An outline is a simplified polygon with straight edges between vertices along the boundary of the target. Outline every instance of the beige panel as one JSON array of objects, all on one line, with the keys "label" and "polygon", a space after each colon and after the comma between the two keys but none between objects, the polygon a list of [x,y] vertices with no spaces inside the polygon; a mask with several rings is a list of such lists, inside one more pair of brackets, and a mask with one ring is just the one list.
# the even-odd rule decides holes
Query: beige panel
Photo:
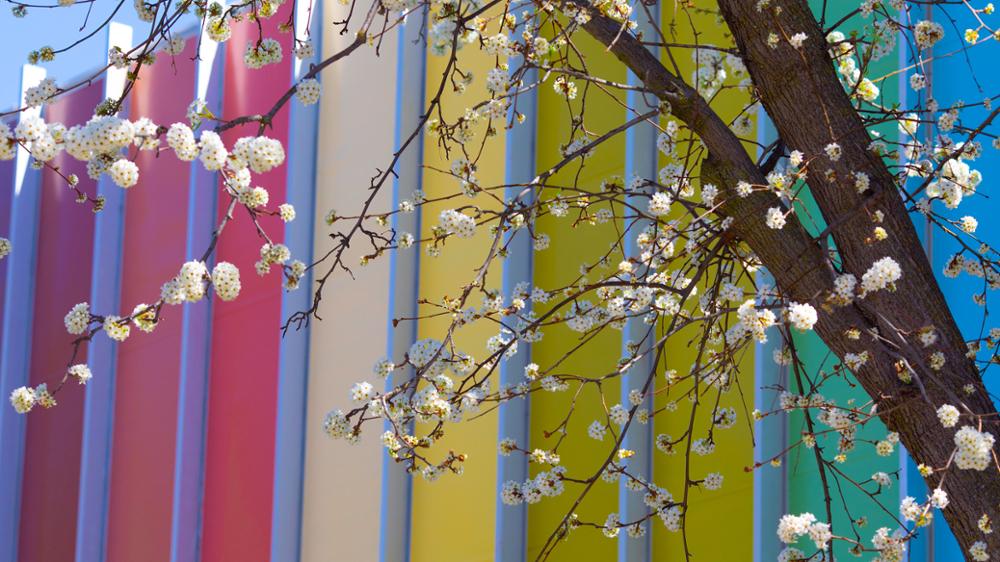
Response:
[{"label": "beige panel", "polygon": [[[364,245],[360,240],[352,246],[349,259],[356,280],[339,271],[325,289],[320,314],[325,319],[312,324],[308,404],[301,560],[305,562],[351,561],[360,562],[378,559],[381,458],[380,428],[370,424],[362,441],[357,446],[329,439],[322,431],[322,419],[331,408],[349,408],[348,390],[356,381],[367,380],[377,385],[371,368],[375,361],[385,355],[389,268],[388,256],[361,267],[356,265]],[[385,169],[392,154],[396,79],[396,34],[392,31],[376,56],[374,47],[364,47],[323,71],[318,153],[315,254],[321,255],[332,247],[324,217],[331,208],[343,216],[357,214],[369,192],[367,188],[376,168]],[[347,8],[334,1],[324,2],[323,58],[330,56],[354,40],[351,34],[340,35],[328,22],[342,18]],[[391,203],[391,183],[387,184],[371,210],[387,210]]]}]

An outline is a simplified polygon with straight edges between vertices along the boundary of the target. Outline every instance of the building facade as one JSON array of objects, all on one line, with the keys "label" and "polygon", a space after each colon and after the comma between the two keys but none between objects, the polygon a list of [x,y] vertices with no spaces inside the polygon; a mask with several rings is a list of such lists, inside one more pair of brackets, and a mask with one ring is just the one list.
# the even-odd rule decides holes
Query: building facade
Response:
[{"label": "building facade", "polygon": [[[321,428],[326,411],[344,403],[351,383],[368,378],[372,363],[442,329],[445,320],[429,319],[392,328],[392,321],[427,310],[417,297],[439,298],[460,286],[456,271],[467,271],[489,240],[477,238],[440,258],[401,252],[329,281],[320,320],[282,335],[283,321],[309,304],[309,291],[284,292],[279,277],[244,275],[242,295],[231,303],[214,299],[170,311],[153,334],[139,334],[123,345],[95,341],[85,352],[95,376],[87,387],[60,393],[59,407],[21,417],[4,407],[0,424],[0,560],[40,562],[77,561],[469,561],[533,559],[571,499],[508,508],[498,501],[502,482],[528,474],[524,461],[497,455],[497,440],[512,435],[530,443],[555,426],[568,398],[540,395],[452,429],[446,441],[470,454],[464,475],[431,482],[409,476],[387,459],[375,434],[354,445],[328,439]],[[101,314],[155,298],[180,263],[200,255],[219,216],[218,179],[197,166],[142,154],[143,180],[127,194],[110,183],[90,181],[82,164],[67,158],[58,165],[81,176],[81,190],[107,196],[107,209],[96,215],[73,203],[73,195],[51,172],[32,170],[25,151],[0,168],[0,226],[18,250],[0,264],[2,389],[43,382],[64,369],[71,339],[61,323],[66,310],[86,300]],[[290,105],[277,116],[268,134],[286,144],[287,164],[261,177],[274,199],[294,203],[299,218],[285,226],[271,225],[297,257],[317,256],[331,246],[324,218],[331,209],[351,213],[363,203],[370,178],[415,127],[445,63],[421,44],[420,19],[411,17],[398,35],[346,58],[322,73],[323,94],[317,106]],[[690,547],[703,560],[774,560],[781,548],[773,529],[782,513],[822,512],[816,468],[809,458],[789,458],[779,467],[743,470],[778,453],[801,434],[803,421],[794,416],[756,422],[756,441],[724,434],[710,465],[727,479],[722,492],[692,499]],[[213,114],[225,116],[264,112],[311,63],[287,58],[260,71],[245,68],[241,51],[254,30],[236,25],[231,41],[218,45],[192,31],[184,54],[157,59],[136,85],[125,112],[164,124],[181,119],[192,98],[205,99]],[[524,182],[561,158],[557,148],[567,141],[566,106],[547,88],[525,97],[527,124],[492,137],[478,175],[485,184]],[[609,225],[580,232],[543,217],[553,248],[544,253],[516,252],[489,281],[509,289],[521,281],[547,284],[613,236]],[[667,560],[683,552],[680,537],[657,527],[641,539],[606,539],[598,532],[575,534],[556,554],[557,560]],[[453,192],[453,179],[432,170],[449,166],[433,140],[421,137],[397,164],[394,189],[379,194],[375,205],[388,210],[418,188],[429,196]],[[657,173],[655,131],[636,128],[602,146],[578,180],[595,186],[610,174]],[[775,384],[790,385],[789,376],[770,360],[773,349],[764,343],[743,360],[743,396],[726,396],[735,407],[770,409],[776,402]],[[683,481],[683,459],[657,454],[652,435],[672,432],[668,422],[628,435],[638,470],[668,484]],[[45,119],[81,124],[121,83],[112,74],[45,107]],[[250,271],[260,244],[249,220],[236,216],[216,255]],[[884,458],[871,453],[853,461],[900,476],[889,494],[923,496],[922,482],[903,451]],[[960,560],[961,556],[941,521],[910,547],[913,562]],[[984,95],[971,91],[961,64],[934,64],[933,96],[945,103]],[[595,490],[584,510],[591,520],[637,508],[624,491],[610,483]],[[502,367],[501,380],[512,381],[529,360],[552,361],[572,335],[554,334]],[[311,28],[321,58],[351,43],[322,17],[297,13],[300,33]],[[568,370],[621,353],[629,328],[617,339],[604,337],[571,359]],[[428,234],[442,206],[432,204],[398,219],[403,230]],[[623,83],[634,79],[596,44],[586,44],[603,75]],[[812,367],[832,361],[819,339],[804,336],[798,344]],[[626,119],[626,108],[610,101],[592,124],[612,128]],[[973,303],[955,298],[962,329],[976,330],[981,312]],[[906,71],[881,83],[884,95],[906,105]],[[881,62],[887,76],[913,63],[903,46]],[[724,28],[703,14],[701,42],[723,42]],[[566,463],[586,462],[588,447],[572,444],[561,453]],[[938,271],[950,252],[928,236],[928,250]],[[693,353],[678,342],[666,361],[682,368]],[[129,45],[131,31],[112,25],[108,45]],[[44,70],[26,66],[21,91],[42,79]],[[761,115],[754,134],[763,145],[774,135]],[[658,6],[665,26],[680,16],[669,1]],[[482,75],[494,62],[472,56],[467,64]],[[629,394],[628,376],[606,390],[612,396]],[[735,116],[747,100],[734,98],[722,108]],[[251,132],[237,128],[223,135],[227,143]],[[491,334],[465,333],[470,347]],[[843,385],[839,399],[860,391]],[[643,100],[622,97],[633,108]]]}]

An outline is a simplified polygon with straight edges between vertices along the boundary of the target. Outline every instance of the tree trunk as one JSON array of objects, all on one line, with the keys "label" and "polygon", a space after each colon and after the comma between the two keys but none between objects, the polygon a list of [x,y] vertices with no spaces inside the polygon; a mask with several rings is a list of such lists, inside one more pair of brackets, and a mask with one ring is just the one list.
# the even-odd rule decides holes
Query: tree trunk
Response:
[{"label": "tree trunk", "polygon": [[[942,294],[892,176],[882,160],[868,150],[871,139],[836,74],[822,33],[805,0],[772,0],[770,8],[760,13],[750,0],[719,0],[719,5],[740,50],[764,106],[785,144],[820,162],[809,174],[809,187],[832,233],[844,270],[859,278],[877,260],[888,255],[900,264],[903,274],[894,291],[881,290],[844,308],[825,305],[836,274],[821,243],[811,238],[794,216],[782,230],[769,229],[763,221],[767,208],[782,205],[774,194],[758,192],[744,200],[732,191],[739,180],[761,185],[767,182],[736,136],[693,89],[671,73],[631,35],[620,32],[620,24],[597,14],[583,27],[640,77],[703,141],[711,154],[702,165],[702,182],[716,184],[728,199],[722,211],[735,219],[734,232],[755,251],[790,300],[812,303],[819,312],[818,334],[837,356],[868,351],[871,359],[854,374],[878,406],[879,415],[890,430],[899,432],[902,443],[916,461],[938,469],[947,465],[954,449],[954,430],[942,427],[935,409],[949,403],[963,411],[962,425],[978,425],[980,417],[984,429],[998,436],[996,410],[983,385],[975,364],[965,356],[966,346]],[[965,552],[976,541],[985,540],[992,555],[1000,555],[1000,533],[984,535],[976,525],[983,513],[998,521],[1000,474],[993,466],[982,472],[950,468],[943,486],[952,503],[942,512]],[[786,38],[803,31],[809,37],[801,49],[795,49],[785,39],[772,49],[766,42],[770,32]],[[882,210],[889,239],[870,244],[874,211]],[[935,345],[924,349],[916,340],[917,330],[932,325],[940,337]],[[853,186],[853,172],[865,172],[871,179],[871,190],[859,195]],[[897,362],[903,360],[917,373],[912,384],[903,383],[897,375]],[[946,354],[945,368],[935,372],[926,365],[929,355],[937,350]],[[826,160],[823,148],[836,141],[844,152],[837,162]],[[926,481],[931,489],[938,487],[942,475],[933,473]],[[852,328],[863,332],[859,340],[846,335]],[[961,390],[969,383],[976,391],[969,396]]]}]

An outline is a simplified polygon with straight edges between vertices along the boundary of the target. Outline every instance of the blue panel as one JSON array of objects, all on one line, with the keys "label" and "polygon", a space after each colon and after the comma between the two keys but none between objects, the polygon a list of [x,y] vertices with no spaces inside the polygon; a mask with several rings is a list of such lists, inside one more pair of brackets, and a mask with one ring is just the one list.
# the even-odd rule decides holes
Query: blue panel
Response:
[{"label": "blue panel", "polygon": [[[641,356],[624,374],[621,383],[621,404],[629,407],[629,392],[635,389],[642,390],[656,366],[655,347],[656,331],[639,317],[628,319],[622,337],[623,356],[628,356],[628,342],[640,345],[638,352]],[[626,131],[626,150],[625,173],[628,182],[633,177],[657,179],[658,166],[657,129],[651,123],[640,123]],[[651,482],[653,475],[653,422],[642,424],[633,419],[622,441],[622,446],[637,453],[624,463],[629,472],[635,476]],[[620,533],[618,540],[618,561],[623,562],[648,562],[652,555],[652,532],[649,521],[645,521],[646,532],[642,537],[632,538],[626,533]],[[621,520],[627,522],[636,521],[648,515],[650,509],[644,504],[642,495],[628,489],[625,478],[619,480],[619,508]],[[658,5],[648,6],[650,16],[646,18],[644,9],[637,4],[638,32],[650,37],[654,36],[659,12]],[[637,115],[657,108],[658,100],[630,90],[627,96],[628,107]],[[627,256],[636,256],[639,252],[635,238],[649,222],[636,220],[629,224],[625,239]],[[644,208],[648,197],[630,194],[627,199],[628,204],[637,208]],[[638,407],[653,412],[652,384],[643,401]],[[629,71],[628,80],[629,85],[642,85],[642,80]]]},{"label": "blue panel", "polygon": [[[41,193],[41,173],[28,170],[30,157],[23,148],[19,148],[16,157],[9,238],[13,248],[8,257],[6,287],[3,311],[3,339],[0,345],[0,387],[5,397],[14,389],[28,384],[34,300],[34,281],[37,261],[38,221]],[[0,558],[13,561],[17,559],[17,549],[26,422],[25,416],[15,412],[8,402],[0,408],[0,549]],[[46,76],[43,68],[26,65],[22,73],[21,91],[40,82]]]},{"label": "blue panel", "polygon": [[[776,468],[766,464],[786,448],[788,441],[788,416],[783,413],[754,422],[754,463],[765,463],[754,472],[754,534],[753,562],[769,562],[775,560],[784,547],[775,533],[777,522],[787,511],[788,498],[787,475],[787,462],[782,462],[781,466]],[[774,362],[773,353],[781,349],[783,344],[777,333],[773,333],[766,343],[755,345],[754,383],[754,408],[764,413],[777,409],[780,392],[774,388],[787,386],[788,368]],[[757,277],[758,286],[774,285],[774,279],[767,273],[762,271]],[[759,120],[765,119],[762,111]]]},{"label": "blue panel", "polygon": [[[310,329],[307,324],[298,329],[293,327],[283,336],[279,351],[278,405],[277,409],[271,552],[271,560],[277,562],[299,560],[301,539],[303,482],[304,472]],[[290,110],[286,192],[288,201],[296,210],[296,219],[286,224],[284,240],[294,256],[308,264],[313,261],[313,238],[319,105],[304,106],[297,100],[292,100]],[[296,4],[297,33],[304,28],[310,6],[314,9],[311,21],[315,55],[309,60],[297,60],[292,64],[293,82],[307,72],[310,64],[315,63],[323,49],[320,43],[322,15],[322,2],[311,6],[301,2]],[[312,295],[312,270],[301,279],[299,290],[284,293],[282,300],[282,317],[287,320],[292,314],[310,308]]]},{"label": "blue panel", "polygon": [[[421,125],[421,115],[424,110],[424,92],[426,65],[426,48],[421,27],[426,18],[426,13],[411,13],[399,30],[394,151],[398,151],[405,139]],[[383,461],[380,517],[380,562],[404,562],[409,560],[411,527],[412,477],[402,467],[384,453]],[[387,324],[387,355],[393,358],[402,357],[416,339],[416,322],[403,322],[393,328],[393,318],[416,318],[419,274],[419,252],[414,249],[390,252],[390,289],[389,316]],[[393,191],[394,210],[404,200],[412,200],[412,194],[421,187],[423,152],[423,135],[422,130],[396,163]],[[393,227],[396,232],[408,232],[417,236],[420,232],[420,212],[393,214]],[[387,388],[393,387],[413,374],[409,367],[406,372],[398,368],[388,379]]]},{"label": "blue panel", "polygon": [[[95,337],[88,346],[88,363],[91,371],[102,374],[90,381],[86,390],[83,423],[80,480],[76,540],[76,562],[103,560],[106,548],[109,499],[115,387],[118,343],[106,337]],[[105,209],[96,215],[90,302],[92,311],[98,314],[113,314],[119,310],[122,263],[122,248],[125,207],[125,191],[113,183],[109,177],[103,174],[98,183],[98,195],[105,197]],[[127,107],[122,110],[127,114]]]},{"label": "blue panel", "polygon": [[[908,495],[921,500],[927,496],[927,486],[917,470],[917,466],[904,447],[900,445],[900,464],[898,498],[899,503]],[[909,562],[933,562],[934,526],[920,531],[907,545]],[[903,108],[913,107],[918,101],[917,96],[909,87],[909,72],[901,72],[898,79],[899,105]],[[926,220],[921,215],[914,215],[913,219],[917,233],[928,253],[932,245],[933,233]],[[898,49],[898,68],[905,68],[913,64],[914,55],[912,47],[906,39],[905,31],[900,31],[899,44],[907,46]],[[914,7],[911,12],[911,18],[913,17],[918,9]],[[905,161],[905,157],[901,156],[901,161]],[[885,502],[892,508],[891,502]],[[908,188],[914,183],[910,181]]]},{"label": "blue panel", "polygon": [[[102,377],[96,377],[87,388],[84,413],[81,469],[76,541],[76,560],[102,560],[106,546],[106,522],[108,506],[111,452],[112,443],[117,343],[107,338],[99,337],[92,341],[88,350],[88,362],[92,371],[102,373]],[[103,313],[110,313],[119,309],[123,226],[124,222],[124,191],[104,175],[98,183],[98,194],[105,197],[105,210],[96,217],[90,303],[93,310]]]},{"label": "blue panel", "polygon": [[[102,375],[91,380],[86,390],[84,407],[75,555],[77,562],[99,561],[105,559],[107,543],[107,522],[109,505],[115,386],[118,343],[106,337],[95,337],[88,346],[88,363],[91,371]],[[98,195],[105,200],[105,209],[96,215],[92,257],[90,307],[97,314],[116,314],[119,310],[120,304],[125,204],[125,190],[119,187],[105,174],[98,181]],[[108,32],[108,50],[113,46],[131,48],[131,27],[113,23]],[[111,92],[114,81],[123,84],[124,72],[115,79],[105,79],[105,98],[117,98],[121,91]],[[118,114],[126,117],[130,114],[127,100]]]},{"label": "blue panel", "polygon": [[[523,187],[535,178],[537,110],[537,89],[532,89],[517,98],[517,110],[524,115],[524,122],[508,130],[505,140],[505,184],[521,184],[506,188],[507,204],[519,199],[530,205],[534,198],[534,192]],[[529,476],[528,459],[523,454],[506,456],[498,455],[495,545],[495,560],[503,562],[519,561],[525,559],[527,542],[527,502],[514,506],[505,505],[500,499],[500,492],[506,481],[524,482]],[[510,296],[518,283],[532,283],[533,243],[526,228],[510,232],[507,241],[510,256],[503,261],[502,284],[503,295]],[[526,398],[500,403],[498,417],[499,439],[513,438],[521,448],[529,448],[530,400]],[[524,381],[524,371],[531,359],[530,345],[521,343],[517,355],[500,362],[500,386],[507,389]],[[537,82],[537,69],[529,69],[522,78],[525,84]],[[519,65],[512,65],[511,74],[518,72]]]},{"label": "blue panel", "polygon": [[[905,449],[901,445],[900,450],[901,467],[898,498],[900,502],[908,495],[921,500],[927,496],[927,487],[918,472],[916,463],[910,458]],[[934,536],[935,532],[934,525],[944,520],[935,520],[931,527],[921,531],[908,543],[908,562],[930,562],[934,560],[933,554]],[[887,507],[891,507],[891,501],[887,501]]]},{"label": "blue panel", "polygon": [[[934,61],[930,81],[931,92],[943,110],[963,100],[971,105],[1000,92],[1000,76],[995,70],[996,47],[990,44],[965,50],[962,32],[967,28],[978,28],[978,23],[965,5],[935,6],[932,16],[945,28],[945,38],[934,47],[934,55],[958,52]],[[943,278],[942,271],[950,255],[958,251],[961,246],[948,235],[936,230],[931,251],[933,268],[963,336],[967,339],[979,338],[984,309],[973,302],[972,295],[983,290],[983,279],[962,273],[957,279]],[[987,180],[978,188],[988,196],[978,195],[965,199],[957,210],[948,210],[939,202],[934,205],[935,210],[948,219],[957,219],[965,215],[973,215],[981,221],[975,235],[982,240],[993,241],[1000,239],[1000,223],[990,218],[1000,216],[1000,204],[988,180],[1000,176],[1000,163],[988,137],[977,137],[984,147],[984,156],[969,163],[972,169],[978,169]],[[932,559],[940,562],[963,559],[962,551],[938,513],[935,520],[932,544]],[[974,130],[990,112],[979,106],[961,110],[961,124]],[[983,379],[987,389],[995,396],[1000,392],[1000,382],[995,373]],[[964,141],[968,134],[955,131],[949,135],[954,141]],[[985,347],[979,359],[987,359],[990,352]],[[990,291],[991,305],[996,305],[995,292]],[[996,132],[995,125],[987,132]]]},{"label": "blue panel", "polygon": [[[754,422],[754,463],[765,463],[754,472],[753,562],[769,562],[776,559],[785,546],[777,537],[775,530],[780,517],[786,513],[788,508],[787,463],[783,462],[778,468],[765,464],[783,452],[788,443],[788,416],[783,413]],[[776,388],[787,387],[788,367],[778,365],[773,359],[774,352],[782,350],[783,342],[777,333],[773,333],[767,342],[755,344],[754,380],[754,408],[764,413],[777,409],[780,392]],[[777,138],[777,133],[762,107],[757,112],[757,143],[765,148]],[[757,287],[774,286],[775,282],[770,274],[763,270],[756,276]]]},{"label": "blue panel", "polygon": [[[181,368],[179,379],[171,533],[170,562],[184,562],[198,560],[200,555],[201,509],[203,490],[208,381],[210,358],[212,299],[205,299],[201,302],[184,305],[182,313]],[[218,174],[205,170],[199,161],[193,161],[189,177],[186,244],[185,256],[187,260],[199,259],[212,237],[217,218]],[[224,72],[224,51],[202,35],[197,70],[195,98],[204,99],[209,110],[218,116],[222,113],[222,88]]]}]

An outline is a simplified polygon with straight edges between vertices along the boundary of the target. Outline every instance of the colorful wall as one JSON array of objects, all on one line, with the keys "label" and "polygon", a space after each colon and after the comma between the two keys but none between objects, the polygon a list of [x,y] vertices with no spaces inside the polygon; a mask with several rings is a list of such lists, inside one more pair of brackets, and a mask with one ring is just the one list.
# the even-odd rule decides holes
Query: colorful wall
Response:
[{"label": "colorful wall", "polygon": [[[88,561],[470,561],[534,559],[571,500],[569,495],[530,506],[500,506],[497,492],[504,481],[534,475],[524,460],[496,455],[497,439],[516,435],[533,447],[551,446],[543,433],[557,424],[567,397],[541,394],[451,430],[446,442],[470,454],[464,475],[431,483],[409,477],[385,457],[374,430],[356,446],[326,438],[321,427],[326,411],[346,402],[349,385],[369,378],[373,361],[388,354],[399,357],[414,339],[435,335],[444,320],[428,319],[391,329],[392,320],[432,310],[417,295],[433,300],[457,291],[459,275],[487,251],[488,239],[450,241],[444,257],[432,258],[413,250],[354,269],[356,280],[336,275],[326,288],[321,320],[281,337],[282,320],[308,304],[308,290],[285,294],[277,276],[245,275],[239,300],[202,302],[166,317],[155,333],[134,335],[126,345],[94,344],[85,357],[96,373],[90,386],[61,393],[59,407],[20,417],[3,407],[0,426],[0,560],[35,562]],[[215,198],[219,179],[196,166],[144,155],[140,184],[128,192],[83,178],[81,190],[108,195],[109,208],[95,218],[50,173],[31,170],[24,152],[0,168],[0,233],[9,232],[16,251],[0,264],[0,373],[4,390],[49,379],[62,370],[69,340],[60,319],[77,302],[90,301],[106,312],[156,297],[160,283],[200,253],[222,211]],[[268,134],[287,143],[287,165],[262,177],[274,199],[294,202],[299,218],[288,225],[268,224],[304,260],[331,247],[323,219],[331,209],[351,213],[365,200],[370,177],[406,139],[439,84],[442,60],[418,44],[420,18],[413,17],[378,47],[363,49],[324,72],[320,105],[282,110]],[[691,501],[689,547],[703,560],[772,560],[780,550],[773,527],[783,512],[817,511],[815,462],[808,458],[790,457],[783,466],[744,471],[798,439],[803,420],[791,415],[787,421],[758,421],[754,445],[735,429],[719,435],[719,452],[694,470],[722,470],[726,483],[721,492],[697,494]],[[242,64],[241,47],[254,29],[237,26],[230,42],[193,41],[174,61],[162,56],[135,87],[127,114],[165,124],[182,119],[189,100],[202,97],[217,116],[264,112],[310,63],[291,59],[252,73]],[[486,184],[526,181],[561,158],[556,147],[569,141],[566,104],[548,87],[522,97],[526,123],[491,138],[477,176]],[[489,283],[509,290],[520,281],[559,286],[575,273],[580,253],[599,252],[613,234],[611,225],[575,228],[546,216],[537,226],[553,238],[550,249],[535,254],[528,248],[490,273]],[[567,168],[553,179],[594,191],[607,176],[657,172],[656,128],[643,125],[600,146],[580,175]],[[682,556],[681,539],[654,520],[645,538],[608,540],[595,531],[579,532],[556,552],[555,560],[652,560]],[[397,164],[394,187],[377,195],[373,208],[389,210],[420,188],[430,197],[454,190],[454,179],[429,169],[449,164],[434,141],[420,136]],[[662,419],[629,433],[630,467],[672,489],[683,488],[683,461],[657,453],[652,436],[684,432],[673,420]],[[791,380],[770,360],[773,342],[742,358],[741,394],[726,394],[723,405],[773,408],[777,394],[761,387]],[[116,86],[111,79],[72,93],[45,108],[45,118],[79,124]],[[246,216],[237,216],[219,245],[218,256],[249,272],[259,244]],[[559,356],[575,335],[557,332],[500,366],[503,384],[517,383],[529,358],[542,364]],[[587,126],[605,131],[623,122],[627,106],[642,109],[642,97],[594,93]],[[579,515],[600,522],[611,511],[636,511],[634,494],[615,484],[599,484]],[[638,327],[628,327],[621,338],[603,335],[564,367],[584,372],[594,363],[616,357]],[[919,494],[920,482],[903,456],[866,459],[859,470],[901,471],[897,494]],[[913,548],[920,562],[957,559],[941,525]],[[618,82],[635,81],[601,46],[581,40],[595,70]],[[398,228],[427,235],[442,207],[431,204],[418,213],[396,217]],[[937,65],[933,88],[942,102],[968,90],[948,75],[956,66]],[[311,36],[322,58],[343,49],[354,38],[327,29]],[[796,342],[812,370],[831,363],[820,341],[803,337]],[[686,41],[687,15],[663,2],[658,18]],[[702,43],[722,43],[724,31],[711,14],[696,15]],[[571,429],[580,433],[600,411],[600,395],[586,396]],[[680,340],[667,348],[663,368],[687,368],[693,353]],[[633,374],[604,388],[605,399],[620,402],[642,379]],[[565,464],[587,463],[587,443],[571,443],[560,451]],[[734,117],[748,100],[728,91],[719,103],[727,117]],[[965,300],[954,303],[962,322],[974,324],[977,310]],[[462,61],[482,76],[494,62],[471,54]],[[481,347],[489,332],[464,333],[458,346]],[[27,67],[21,91],[44,77],[42,69]],[[722,511],[730,523],[724,541],[711,526]],[[115,26],[108,44],[130,41],[129,29]],[[754,135],[764,144],[773,136],[763,118]],[[296,17],[304,34],[308,14],[286,12],[270,21]],[[889,97],[905,97],[893,80],[881,85]],[[934,245],[935,266],[942,264],[948,249]],[[651,404],[659,408],[678,398],[665,393]],[[251,129],[233,129],[224,136],[230,142]],[[694,69],[692,60],[679,60],[685,76]],[[842,399],[857,391],[844,387],[834,393]],[[905,64],[906,52],[883,65]],[[346,260],[356,264],[360,250],[351,249]],[[312,13],[312,30],[327,20]],[[86,178],[74,160],[64,164]]]}]

